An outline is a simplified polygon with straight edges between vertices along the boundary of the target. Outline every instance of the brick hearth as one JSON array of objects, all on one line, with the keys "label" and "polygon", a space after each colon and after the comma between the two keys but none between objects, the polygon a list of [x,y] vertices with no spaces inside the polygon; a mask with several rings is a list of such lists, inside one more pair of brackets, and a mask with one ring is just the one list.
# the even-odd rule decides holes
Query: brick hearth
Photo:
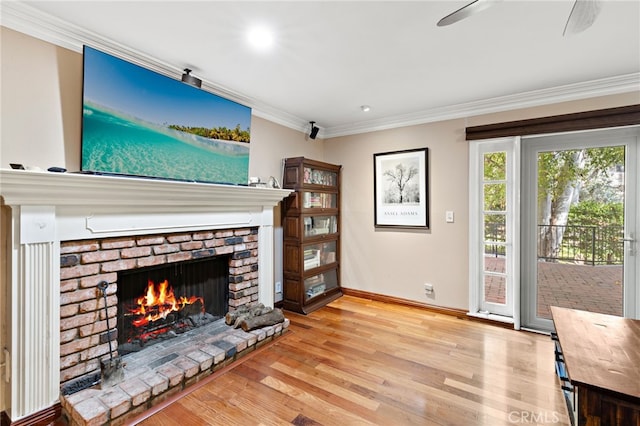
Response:
[{"label": "brick hearth", "polygon": [[114,426],[124,424],[129,419],[142,413],[234,361],[278,337],[288,329],[289,321],[247,332],[227,326],[222,319],[179,336],[155,345],[151,351],[143,351],[125,356],[124,381],[111,387],[104,388],[94,387],[60,399],[64,414],[71,425],[92,426],[107,424]]}]

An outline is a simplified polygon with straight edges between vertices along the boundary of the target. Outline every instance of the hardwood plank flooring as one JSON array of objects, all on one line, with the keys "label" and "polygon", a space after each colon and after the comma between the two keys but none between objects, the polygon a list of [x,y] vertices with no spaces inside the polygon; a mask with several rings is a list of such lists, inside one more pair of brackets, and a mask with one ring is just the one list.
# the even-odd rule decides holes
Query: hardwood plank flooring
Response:
[{"label": "hardwood plank flooring", "polygon": [[512,330],[432,312],[423,309],[345,296],[307,316],[284,312],[291,322],[288,333],[271,345],[248,357],[210,381],[135,424],[146,426],[185,425],[369,425],[483,425],[544,424],[569,425],[566,408],[554,370],[553,344],[548,336]]}]

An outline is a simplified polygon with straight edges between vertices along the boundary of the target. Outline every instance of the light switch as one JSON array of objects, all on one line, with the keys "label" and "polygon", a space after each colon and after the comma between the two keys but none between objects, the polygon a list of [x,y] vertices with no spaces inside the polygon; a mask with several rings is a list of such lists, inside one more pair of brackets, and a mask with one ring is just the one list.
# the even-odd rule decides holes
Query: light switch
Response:
[{"label": "light switch", "polygon": [[446,211],[445,215],[445,219],[447,223],[453,223],[454,221],[454,212],[452,211]]}]

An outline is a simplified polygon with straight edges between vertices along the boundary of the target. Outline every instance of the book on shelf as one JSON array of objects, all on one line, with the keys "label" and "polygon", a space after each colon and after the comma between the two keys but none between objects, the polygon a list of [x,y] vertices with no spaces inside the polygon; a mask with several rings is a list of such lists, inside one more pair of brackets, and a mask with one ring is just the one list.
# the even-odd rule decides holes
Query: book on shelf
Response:
[{"label": "book on shelf", "polygon": [[304,252],[304,268],[305,270],[313,268],[320,266],[320,250],[314,249],[306,249]]},{"label": "book on shelf", "polygon": [[307,287],[311,287],[319,283],[322,283],[323,281],[322,274],[318,275],[315,275],[306,279],[305,280],[305,286]]},{"label": "book on shelf", "polygon": [[321,283],[310,287],[306,290],[306,294],[308,298],[310,298],[322,293],[326,290],[326,285],[323,283]]}]

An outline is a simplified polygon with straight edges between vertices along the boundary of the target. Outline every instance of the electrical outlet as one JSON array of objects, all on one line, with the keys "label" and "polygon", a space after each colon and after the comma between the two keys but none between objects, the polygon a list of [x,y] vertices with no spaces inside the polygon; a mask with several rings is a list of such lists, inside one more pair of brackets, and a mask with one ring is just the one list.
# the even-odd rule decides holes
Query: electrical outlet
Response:
[{"label": "electrical outlet", "polygon": [[433,285],[428,283],[426,283],[424,284],[425,294],[432,294],[433,292]]},{"label": "electrical outlet", "polygon": [[282,283],[279,281],[275,283],[275,292],[278,293],[282,293]]}]

